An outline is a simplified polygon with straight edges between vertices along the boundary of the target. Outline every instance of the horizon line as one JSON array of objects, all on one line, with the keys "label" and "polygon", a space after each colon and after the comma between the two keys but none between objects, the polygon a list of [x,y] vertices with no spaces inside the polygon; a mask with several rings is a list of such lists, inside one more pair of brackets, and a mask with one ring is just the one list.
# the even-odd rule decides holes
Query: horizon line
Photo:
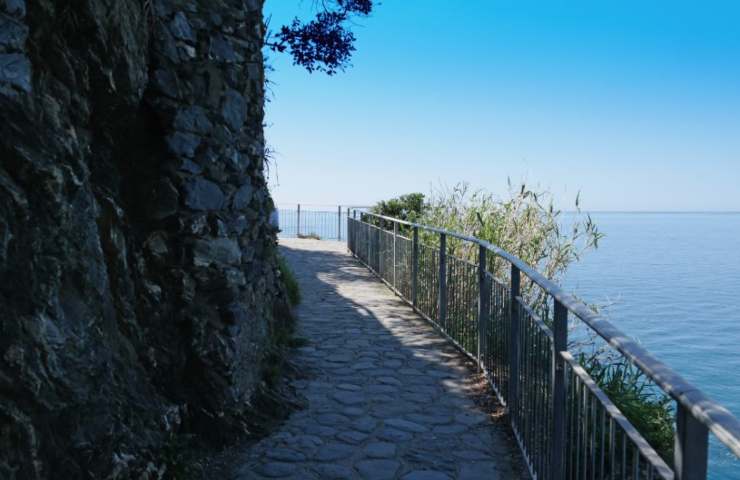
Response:
[{"label": "horizon line", "polygon": [[[625,214],[726,214],[731,215],[736,214],[740,214],[740,210],[617,210],[609,210],[603,209],[585,210],[579,211],[586,214],[597,213],[606,213],[611,214],[616,213]],[[301,207],[337,207],[364,208],[374,206],[377,202],[370,204],[361,202],[351,203],[315,203],[293,202],[275,202],[275,207],[284,207],[301,205]],[[561,209],[560,212],[565,213],[579,213],[578,210],[568,209]]]}]

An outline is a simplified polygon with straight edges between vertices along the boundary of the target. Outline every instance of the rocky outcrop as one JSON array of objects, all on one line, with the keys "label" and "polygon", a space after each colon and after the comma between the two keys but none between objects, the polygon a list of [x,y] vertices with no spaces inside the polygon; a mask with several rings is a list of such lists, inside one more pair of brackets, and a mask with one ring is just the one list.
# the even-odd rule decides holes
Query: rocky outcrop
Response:
[{"label": "rocky outcrop", "polygon": [[0,478],[157,478],[164,472],[156,453],[176,431],[194,432],[214,441],[224,441],[247,429],[250,401],[260,382],[260,365],[270,333],[273,303],[282,296],[275,259],[275,234],[267,219],[274,208],[264,179],[262,25],[260,0],[0,0],[0,433]]}]

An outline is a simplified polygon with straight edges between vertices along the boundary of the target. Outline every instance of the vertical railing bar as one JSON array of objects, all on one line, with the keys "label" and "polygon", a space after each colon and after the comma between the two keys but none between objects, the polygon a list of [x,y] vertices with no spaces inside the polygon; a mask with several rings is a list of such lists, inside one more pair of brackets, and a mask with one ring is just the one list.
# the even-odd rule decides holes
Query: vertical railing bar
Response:
[{"label": "vertical railing bar", "polygon": [[[356,224],[351,217],[352,215],[351,210],[348,206],[347,210],[347,240],[352,246],[353,252],[356,248],[356,243],[355,238],[356,234],[355,230]],[[352,226],[352,233],[350,236],[350,223]]]},{"label": "vertical railing bar", "polygon": [[480,344],[481,348],[479,363],[479,367],[481,366],[482,354],[481,331],[479,330],[478,305],[480,297],[480,292],[481,286],[479,282],[476,268],[472,266],[468,266],[467,268],[470,287],[468,298],[468,316],[471,327],[472,343],[472,348],[476,348],[476,344]]},{"label": "vertical railing bar", "polygon": [[[488,322],[485,327],[486,341],[485,345],[486,365],[488,371],[489,379],[493,382],[494,377],[497,377],[498,373],[497,373],[499,365],[495,365],[493,361],[493,355],[492,350],[496,349],[492,342],[494,333],[495,317],[495,309],[494,302],[497,302],[497,298],[494,292],[494,287],[488,275],[486,275],[486,289],[489,300],[488,318]],[[496,384],[500,393],[501,389],[497,379]]]},{"label": "vertical railing bar", "polygon": [[[518,301],[518,313],[520,324],[520,358],[521,366],[520,377],[523,379],[529,379],[531,374],[530,337],[529,332],[530,322],[524,317],[522,305]],[[531,386],[528,382],[524,381],[520,383],[519,396],[520,427],[524,433],[524,438],[529,441],[530,431],[530,417],[529,413],[531,398],[530,392]]]},{"label": "vertical railing bar", "polygon": [[341,242],[341,233],[342,217],[341,213],[342,207],[340,206],[342,205],[338,206],[338,212],[337,233],[337,240]]},{"label": "vertical railing bar", "polygon": [[634,444],[633,445],[633,479],[638,480],[640,477],[640,472],[639,468],[640,462],[640,456],[638,447]]},{"label": "vertical railing bar", "polygon": [[452,288],[452,293],[454,301],[452,303],[453,307],[451,316],[449,307],[448,306],[447,314],[453,323],[453,327],[456,333],[455,337],[464,349],[464,332],[462,319],[459,314],[460,296],[464,287],[464,281],[459,286],[455,279],[459,277],[460,264],[456,260],[452,262],[454,270],[448,274],[447,287],[448,285],[448,292],[451,284]]},{"label": "vertical railing bar", "polygon": [[[508,386],[509,394],[509,409],[512,423],[515,423],[518,404],[519,366],[519,324],[517,302],[516,300],[520,293],[520,273],[519,268],[512,264],[510,278],[510,335],[509,382]],[[517,425],[513,425],[515,429]]]},{"label": "vertical railing bar", "polygon": [[614,420],[610,415],[609,420],[609,452],[610,474],[610,480],[615,480],[616,451],[616,447],[615,443],[616,441],[615,428],[615,424]]},{"label": "vertical railing bar", "polygon": [[456,304],[457,314],[456,320],[460,332],[458,336],[461,345],[466,349],[468,338],[468,334],[465,323],[465,316],[463,313],[463,307],[465,300],[465,290],[467,287],[465,279],[465,269],[459,260],[455,260],[456,265],[455,269],[457,272],[456,277],[451,278],[453,283],[458,283],[457,278],[462,280],[457,291],[457,306]]},{"label": "vertical railing bar", "polygon": [[[535,337],[533,334],[533,324],[531,318],[527,318],[526,324],[526,331],[523,332],[522,338],[526,345],[524,349],[526,353],[525,359],[526,371],[522,376],[523,379],[530,379],[534,378],[534,358],[533,353],[535,349]],[[525,422],[529,446],[532,455],[536,454],[533,447],[534,423],[535,396],[533,392],[533,385],[530,381],[525,382],[526,387],[525,408]],[[520,309],[520,319],[523,317]],[[521,302],[519,307],[523,310]]]},{"label": "vertical railing bar", "polygon": [[[478,280],[477,269],[473,271],[473,267],[466,265],[465,270],[468,283],[468,288],[466,296],[466,315],[468,327],[469,344],[472,351],[478,349],[480,337],[480,332],[478,324],[478,303],[480,295],[475,295],[476,289],[480,290],[480,285]],[[480,352],[478,352],[478,363],[480,369]]]},{"label": "vertical railing bar", "polygon": [[590,439],[590,447],[591,473],[590,477],[595,479],[596,459],[596,414],[597,400],[595,396],[591,396],[589,417],[591,425],[592,425]]},{"label": "vertical railing bar", "polygon": [[539,359],[538,351],[539,351],[541,339],[538,332],[536,325],[532,322],[530,327],[531,331],[532,341],[531,353],[532,373],[530,378],[532,383],[531,388],[532,401],[531,406],[532,417],[531,421],[532,425],[531,430],[532,440],[531,438],[533,452],[536,456],[540,455],[537,444],[539,425],[539,419],[538,415],[539,404],[538,383],[537,378],[540,371],[538,363]]},{"label": "vertical railing bar", "polygon": [[[551,433],[552,418],[550,418],[551,402],[550,386],[551,382],[550,364],[551,356],[551,349],[550,338],[545,335],[541,332],[542,338],[542,347],[540,351],[540,374],[539,393],[541,413],[541,421],[539,430],[540,440],[540,449],[542,460],[542,470],[548,471],[551,463],[550,446],[549,440]],[[547,478],[552,476],[550,473]]]},{"label": "vertical railing bar", "polygon": [[[449,325],[448,328],[448,333],[459,342],[460,341],[459,328],[459,319],[456,315],[458,287],[454,281],[455,278],[457,273],[457,264],[454,260],[450,262],[446,255],[447,269],[447,276],[445,283],[447,290],[445,318]],[[451,278],[454,280],[450,282]]]},{"label": "vertical railing bar", "polygon": [[457,327],[455,314],[456,286],[454,282],[450,285],[449,280],[455,276],[455,271],[456,265],[454,261],[450,262],[445,253],[446,272],[445,285],[446,289],[445,306],[445,330],[452,338],[457,339]]},{"label": "vertical railing bar", "polygon": [[553,333],[552,358],[552,423],[551,438],[552,446],[550,454],[550,469],[553,479],[558,480],[565,478],[565,472],[562,453],[565,449],[565,361],[560,353],[568,350],[568,310],[556,299],[552,325]]},{"label": "vertical railing bar", "polygon": [[582,389],[583,393],[582,401],[583,409],[583,414],[581,415],[582,423],[582,428],[583,442],[582,442],[584,454],[583,461],[583,476],[584,480],[587,478],[588,464],[588,454],[589,426],[588,422],[589,408],[588,400],[590,399],[590,393],[584,382]]},{"label": "vertical railing bar", "polygon": [[[543,364],[542,359],[542,353],[544,342],[543,336],[537,328],[536,333],[537,337],[536,358],[536,373],[535,377],[537,381],[535,385],[536,405],[536,420],[535,418],[536,430],[535,440],[539,461],[543,461],[545,455],[542,446],[542,438],[543,440],[542,430],[549,426],[545,423],[544,413],[545,415],[544,402],[545,391],[541,388],[545,381]],[[542,471],[541,464],[540,471]]]},{"label": "vertical railing bar", "polygon": [[522,378],[527,379],[528,401],[528,427],[530,447],[532,451],[532,455],[536,455],[535,441],[536,435],[536,357],[537,339],[535,325],[530,317],[527,322],[528,332],[526,336],[528,347],[528,375],[523,375]]},{"label": "vertical railing bar", "polygon": [[581,452],[581,440],[582,424],[581,419],[582,415],[581,408],[581,387],[582,383],[579,377],[576,377],[576,384],[575,399],[576,403],[575,420],[575,430],[574,443],[576,444],[575,471],[574,469],[575,478],[580,478]]},{"label": "vertical railing bar", "polygon": [[601,410],[601,417],[600,421],[601,431],[600,456],[600,469],[599,467],[600,478],[606,478],[605,467],[605,460],[606,438],[606,410],[602,405]]},{"label": "vertical railing bar", "polygon": [[378,225],[376,231],[376,241],[377,261],[376,270],[382,278],[381,268],[381,264],[382,260],[381,257],[382,253],[381,242],[382,229],[383,221],[381,220]]},{"label": "vertical railing bar", "polygon": [[568,435],[568,444],[567,446],[569,455],[568,478],[574,478],[575,466],[576,440],[575,442],[577,428],[576,419],[577,415],[576,406],[577,408],[576,396],[577,378],[569,368],[569,375],[570,408],[570,423]]},{"label": "vertical railing bar", "polygon": [[[464,274],[464,268],[458,260],[455,260],[456,268],[456,276],[451,278],[453,284],[459,283],[459,285],[456,292],[457,299],[455,308],[457,312],[456,317],[453,317],[456,322],[458,330],[458,338],[461,345],[465,348],[467,339],[467,334],[464,315],[463,314],[463,308],[466,285]],[[457,279],[461,279],[461,282],[456,281]]]},{"label": "vertical railing bar", "polygon": [[621,473],[622,479],[626,478],[625,473],[626,475],[627,463],[627,443],[626,441],[627,437],[626,433],[622,430],[622,452]]},{"label": "vertical railing bar", "polygon": [[677,480],[703,480],[707,477],[708,445],[708,428],[694,417],[682,404],[678,403],[676,410],[676,423],[674,457],[674,469]]},{"label": "vertical railing bar", "polygon": [[[572,431],[572,401],[566,401],[566,423],[567,427],[566,432],[566,448],[564,452],[565,461],[564,464],[564,469],[566,472],[566,477],[568,477],[571,471],[571,455],[572,447],[571,449],[572,442],[570,442],[570,434]],[[567,398],[568,400],[572,399],[572,394],[571,390],[572,386],[572,381],[566,382]],[[566,369],[567,374],[570,375],[567,368]]]},{"label": "vertical railing bar", "polygon": [[[527,329],[528,323],[523,320],[522,309],[521,305],[517,300],[517,310],[520,326],[520,334],[518,339],[519,357],[519,378],[528,378],[528,362],[527,339],[528,341]],[[519,383],[517,410],[518,420],[518,427],[522,433],[522,436],[526,441],[528,416],[526,411],[527,403],[529,399],[528,390],[528,382]]]},{"label": "vertical railing bar", "polygon": [[397,246],[398,226],[398,222],[393,222],[393,251],[392,255],[393,265],[393,269],[392,273],[393,277],[393,286],[398,290],[397,277]]},{"label": "vertical railing bar", "polygon": [[369,224],[366,224],[366,243],[367,247],[366,258],[366,262],[369,266],[370,265],[372,264],[371,255],[371,229]]},{"label": "vertical railing bar", "polygon": [[478,300],[478,331],[477,354],[479,371],[483,370],[482,360],[484,332],[486,331],[489,319],[488,295],[486,270],[487,250],[484,246],[479,245],[478,278],[479,297]]},{"label": "vertical railing bar", "polygon": [[440,242],[439,249],[439,260],[438,303],[438,323],[441,328],[445,328],[446,321],[447,301],[446,270],[446,234],[440,232],[439,237]]},{"label": "vertical railing bar", "polygon": [[448,275],[448,290],[450,287],[450,283],[452,283],[454,299],[455,297],[453,314],[451,316],[449,307],[448,310],[448,315],[453,320],[456,331],[456,337],[464,349],[465,344],[464,327],[463,317],[458,313],[460,312],[461,296],[464,292],[464,279],[459,285],[456,279],[459,278],[460,265],[458,261],[454,259],[453,263],[454,267],[454,275]]},{"label": "vertical railing bar", "polygon": [[528,438],[531,437],[531,433],[532,421],[531,417],[532,403],[532,396],[531,392],[532,386],[529,380],[532,375],[532,358],[531,353],[532,347],[531,322],[524,310],[522,303],[520,301],[518,305],[519,311],[520,333],[520,360],[521,364],[520,377],[522,380],[519,386],[520,419],[521,428],[525,431]]},{"label": "vertical railing bar", "polygon": [[296,231],[296,237],[300,237],[300,226],[301,212],[301,208],[300,204],[301,203],[297,204],[297,219],[296,224],[297,222]]},{"label": "vertical railing bar", "polygon": [[[464,284],[464,287],[462,291],[460,308],[461,314],[461,318],[464,328],[464,337],[467,347],[466,347],[472,354],[477,349],[473,342],[473,332],[477,330],[477,325],[474,329],[470,321],[469,308],[470,295],[472,291],[472,284],[469,272],[468,264],[461,264],[461,271]],[[476,325],[477,323],[477,313],[476,315]]]},{"label": "vertical railing bar", "polygon": [[346,223],[347,233],[346,243],[347,241],[347,247],[349,251],[353,256],[355,254],[354,253],[352,245],[352,233],[351,235],[352,223],[351,225],[352,220],[350,216],[349,209],[347,211]]}]

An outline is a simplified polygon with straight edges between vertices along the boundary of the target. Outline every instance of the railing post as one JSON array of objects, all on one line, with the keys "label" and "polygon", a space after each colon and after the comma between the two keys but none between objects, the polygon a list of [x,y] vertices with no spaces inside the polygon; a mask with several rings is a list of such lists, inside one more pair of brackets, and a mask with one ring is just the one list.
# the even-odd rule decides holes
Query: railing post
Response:
[{"label": "railing post", "polygon": [[674,470],[677,480],[705,480],[707,475],[708,441],[708,428],[695,418],[691,414],[682,404],[678,403],[676,413],[676,425],[674,455]]},{"label": "railing post", "polygon": [[519,315],[518,302],[517,298],[520,294],[520,273],[519,268],[512,264],[511,268],[510,283],[510,318],[511,322],[510,327],[510,368],[508,408],[512,422],[515,422],[518,403],[519,363]]},{"label": "railing post", "polygon": [[341,226],[342,222],[341,213],[341,206],[338,206],[338,219],[337,228],[338,226],[337,239],[339,241],[341,241]]},{"label": "railing post", "polygon": [[564,456],[566,449],[566,398],[567,394],[566,383],[565,360],[560,353],[567,350],[568,311],[559,301],[555,299],[553,322],[552,383],[552,401],[551,460],[550,471],[552,480],[563,480],[565,476]]},{"label": "railing post", "polygon": [[378,224],[376,231],[376,241],[377,261],[375,271],[382,279],[383,275],[381,272],[381,257],[382,253],[381,248],[381,239],[382,223],[382,219]]},{"label": "railing post", "polygon": [[348,248],[350,252],[354,253],[353,242],[353,238],[352,227],[353,229],[352,220],[350,214],[349,209],[347,209],[346,226],[347,232],[347,236],[346,240],[347,242]]},{"label": "railing post", "polygon": [[415,309],[417,306],[418,284],[419,251],[419,242],[418,227],[414,225],[413,230],[413,235],[412,246],[413,250],[412,257],[412,304]]},{"label": "railing post", "polygon": [[297,220],[296,237],[299,237],[300,235],[300,225],[301,207],[299,203],[297,206]]},{"label": "railing post", "polygon": [[[366,238],[366,247],[365,262],[369,267],[371,263],[371,256],[370,258],[371,250],[371,229],[369,223],[365,222]],[[362,220],[362,216],[361,214],[361,218]]]},{"label": "railing post", "polygon": [[487,248],[479,244],[478,277],[479,292],[478,307],[478,324],[477,333],[478,337],[477,348],[477,359],[480,371],[483,371],[483,364],[485,360],[484,344],[484,340],[489,321],[489,297],[488,278],[486,274],[487,270]]},{"label": "railing post", "polygon": [[446,322],[447,306],[446,272],[446,234],[442,233],[440,235],[439,260],[439,281],[438,304],[438,325],[443,329]]},{"label": "railing post", "polygon": [[393,222],[393,256],[392,254],[393,260],[393,284],[394,288],[398,288],[397,283],[397,269],[396,265],[397,259],[397,244],[398,226],[398,222]]}]

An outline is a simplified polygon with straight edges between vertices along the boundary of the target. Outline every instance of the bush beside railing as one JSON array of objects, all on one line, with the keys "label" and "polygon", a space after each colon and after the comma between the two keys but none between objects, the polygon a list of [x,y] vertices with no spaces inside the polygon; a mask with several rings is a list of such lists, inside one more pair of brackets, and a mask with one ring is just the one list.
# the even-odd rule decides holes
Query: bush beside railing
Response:
[{"label": "bush beside railing", "polygon": [[[740,457],[740,423],[730,412],[713,402],[609,323],[516,257],[484,241],[439,229],[363,212],[347,217],[348,245],[351,252],[437,328],[446,337],[481,367],[499,399],[508,409],[513,430],[533,477],[540,479],[620,478],[625,479],[659,478],[689,480],[706,478],[708,434],[711,430],[735,455]],[[580,320],[641,371],[676,402],[676,426],[674,456],[670,467],[568,350],[568,315]],[[524,279],[535,284],[548,296],[551,306],[544,321],[522,298],[521,288]],[[478,248],[478,262],[474,263],[449,254],[448,237]],[[501,259],[511,265],[508,282],[497,278],[485,267],[496,259]],[[428,244],[429,234],[436,236],[436,244]],[[420,231],[425,232],[426,243],[420,241]]]}]

